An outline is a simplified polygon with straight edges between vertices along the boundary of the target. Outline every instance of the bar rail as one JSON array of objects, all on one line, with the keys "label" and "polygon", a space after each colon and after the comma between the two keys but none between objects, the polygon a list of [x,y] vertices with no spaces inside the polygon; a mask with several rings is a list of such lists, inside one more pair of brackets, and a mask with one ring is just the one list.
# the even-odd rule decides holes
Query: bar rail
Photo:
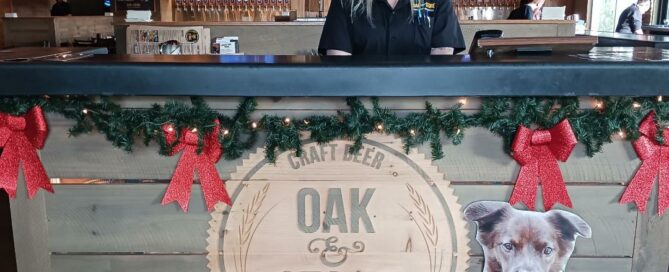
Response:
[{"label": "bar rail", "polygon": [[0,61],[0,96],[46,95],[187,96],[415,96],[652,96],[666,94],[669,89],[669,51],[651,48],[619,49],[598,48],[593,53],[578,56],[565,54],[524,56],[520,55],[498,56],[491,59],[466,56],[399,57],[380,58],[297,56],[156,56],[103,55],[66,62],[46,61]]}]

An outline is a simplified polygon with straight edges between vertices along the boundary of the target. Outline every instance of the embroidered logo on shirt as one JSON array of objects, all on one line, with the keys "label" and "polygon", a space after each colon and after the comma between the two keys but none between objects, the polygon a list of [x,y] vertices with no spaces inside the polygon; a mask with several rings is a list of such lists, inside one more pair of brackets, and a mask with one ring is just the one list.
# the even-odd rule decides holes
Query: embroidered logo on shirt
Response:
[{"label": "embroidered logo on shirt", "polygon": [[436,8],[436,3],[423,0],[412,0],[411,6],[413,11],[413,17],[414,21],[422,25],[424,24],[431,28],[431,21],[434,16],[434,11]]}]

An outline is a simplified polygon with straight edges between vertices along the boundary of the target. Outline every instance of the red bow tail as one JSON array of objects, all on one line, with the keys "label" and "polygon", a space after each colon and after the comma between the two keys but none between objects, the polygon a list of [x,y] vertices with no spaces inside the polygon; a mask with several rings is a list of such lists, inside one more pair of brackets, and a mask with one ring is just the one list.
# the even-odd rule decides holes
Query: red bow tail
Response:
[{"label": "red bow tail", "polygon": [[212,211],[218,202],[223,202],[231,206],[231,201],[224,184],[223,180],[221,180],[214,163],[208,161],[205,156],[199,156],[198,173],[206,204],[208,211]]},{"label": "red bow tail", "polygon": [[[640,138],[633,143],[634,148],[639,157],[642,161],[641,165],[628,185],[619,202],[622,204],[631,202],[635,203],[641,213],[646,211],[648,201],[650,197],[654,181],[659,175],[658,214],[662,215],[669,206],[669,146],[662,145],[655,140],[657,132],[654,119],[655,112],[650,112],[643,120],[640,125],[639,130],[641,134]],[[669,130],[664,129],[663,134],[665,139],[669,139]]]},{"label": "red bow tail", "polygon": [[195,152],[196,147],[192,146],[185,146],[182,155],[178,162],[175,170],[168,186],[166,192],[162,201],[162,205],[165,205],[175,201],[179,204],[183,211],[187,212],[191,193],[191,189],[194,177],[195,166],[195,162],[197,155]]},{"label": "red bow tail", "polygon": [[568,207],[573,208],[573,206],[565,184],[558,164],[555,159],[544,160],[545,164],[544,167],[540,167],[540,177],[542,185],[542,191],[544,206],[544,210],[550,210],[555,204],[560,203]]},{"label": "red bow tail", "polygon": [[[654,180],[660,173],[660,185],[669,181],[669,174],[667,171],[666,166],[660,166],[661,159],[657,158],[651,158],[647,160],[644,160],[623,194],[620,200],[621,204],[633,202],[637,205],[639,211],[643,213],[646,209],[647,203],[651,193]],[[658,211],[661,215],[668,204],[665,204],[664,208],[660,207]],[[664,195],[660,192],[658,197],[662,198]],[[659,201],[658,205],[662,205],[662,201]],[[664,171],[660,170],[664,167]],[[662,190],[662,186],[660,186],[660,190]]]},{"label": "red bow tail", "polygon": [[530,163],[532,164],[522,166],[514,187],[512,195],[509,201],[511,205],[515,205],[517,203],[524,203],[529,209],[534,210],[535,208],[535,201],[537,192],[538,184],[538,163]]}]

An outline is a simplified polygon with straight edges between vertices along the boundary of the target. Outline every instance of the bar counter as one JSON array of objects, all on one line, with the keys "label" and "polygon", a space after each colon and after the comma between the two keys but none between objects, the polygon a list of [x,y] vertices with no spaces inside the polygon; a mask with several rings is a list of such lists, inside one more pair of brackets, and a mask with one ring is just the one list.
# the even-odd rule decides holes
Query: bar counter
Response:
[{"label": "bar counter", "polygon": [[609,47],[619,46],[638,47],[652,47],[665,49],[669,49],[669,36],[644,34],[644,35],[620,33],[588,31],[584,34],[590,36],[597,37],[599,41],[598,46]]},{"label": "bar counter", "polygon": [[0,61],[1,94],[6,96],[27,95],[142,95],[255,96],[474,96],[583,96],[616,95],[651,96],[666,93],[669,82],[669,51],[652,48],[596,48],[589,54],[517,55],[496,56],[490,60],[486,57],[456,56],[370,58],[350,57],[286,56],[155,56],[101,55],[64,62],[41,60],[11,60],[12,52],[4,51],[4,61]]},{"label": "bar counter", "polygon": [[[142,22],[127,22],[120,20],[114,21],[113,25],[119,26],[138,25],[163,26],[235,26],[271,25],[292,25],[296,26],[309,25],[324,25],[325,19],[323,18],[312,18],[308,19],[298,19],[297,21],[275,22],[259,22],[254,21],[248,22],[224,22],[202,21],[182,21],[178,22],[170,21]],[[576,22],[567,20],[538,20],[534,21],[522,20],[461,20],[458,22],[462,25],[530,25],[565,25],[569,27],[573,26]]]},{"label": "bar counter", "polygon": [[[311,54],[318,46],[324,22],[323,20],[312,20],[308,21],[280,22],[199,22],[195,21],[179,22],[160,22],[138,23],[114,22],[114,32],[117,39],[117,48],[119,53],[133,53],[127,50],[129,41],[133,39],[132,35],[128,35],[128,28],[151,30],[170,28],[171,29],[181,29],[191,27],[203,27],[209,29],[212,37],[235,36],[239,37],[240,52],[245,54],[260,55],[300,55]],[[478,30],[484,30],[495,29],[504,31],[504,37],[567,37],[575,35],[575,22],[563,20],[544,20],[540,21],[518,20],[462,20],[460,22],[467,48]]]}]

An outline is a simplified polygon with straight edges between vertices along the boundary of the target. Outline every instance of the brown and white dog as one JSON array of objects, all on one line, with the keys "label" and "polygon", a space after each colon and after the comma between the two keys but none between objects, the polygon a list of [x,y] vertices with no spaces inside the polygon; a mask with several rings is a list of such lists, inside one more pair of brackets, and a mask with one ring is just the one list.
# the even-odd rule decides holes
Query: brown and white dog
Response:
[{"label": "brown and white dog", "polygon": [[480,201],[469,204],[465,209],[465,216],[467,220],[476,222],[478,229],[476,238],[482,247],[485,257],[484,272],[555,272],[564,271],[568,261],[574,249],[576,236],[581,236],[587,238],[591,238],[591,228],[585,221],[575,214],[566,211],[552,210],[544,213],[529,211],[517,210],[506,202],[490,201]]}]

